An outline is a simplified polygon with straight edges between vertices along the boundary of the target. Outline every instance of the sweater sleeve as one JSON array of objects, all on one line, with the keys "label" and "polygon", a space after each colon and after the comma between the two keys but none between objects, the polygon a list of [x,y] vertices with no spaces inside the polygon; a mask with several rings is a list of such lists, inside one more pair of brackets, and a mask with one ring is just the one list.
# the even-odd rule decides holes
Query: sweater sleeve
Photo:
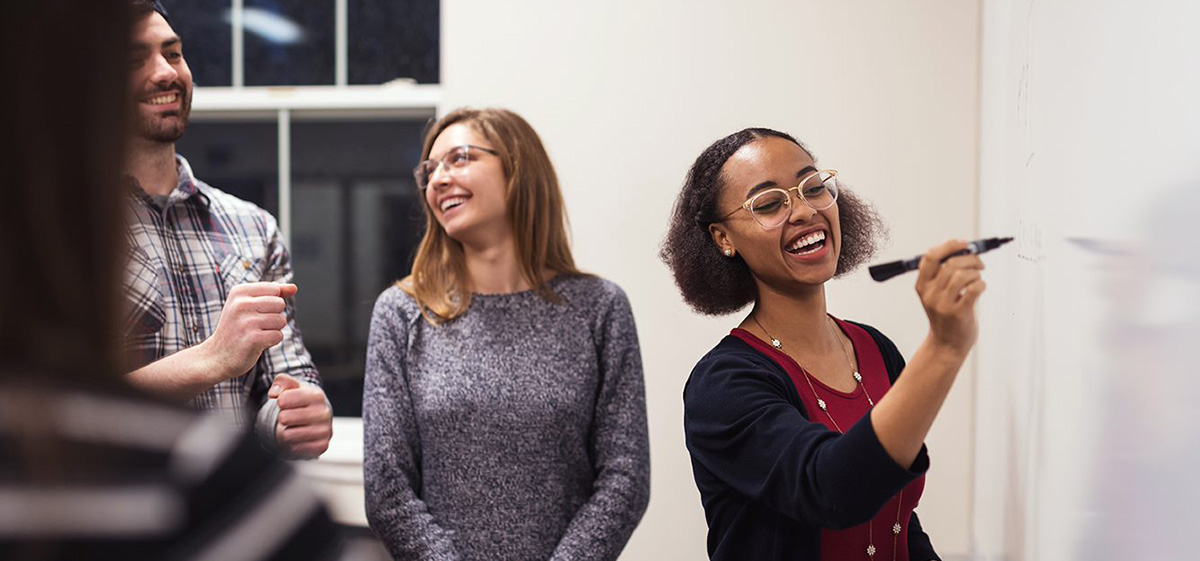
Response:
[{"label": "sweater sleeve", "polygon": [[908,527],[908,539],[909,559],[915,561],[940,561],[941,557],[936,553],[932,545],[929,537],[923,530],[916,512],[913,512]]},{"label": "sweater sleeve", "polygon": [[551,557],[552,561],[582,560],[611,561],[617,558],[643,515],[649,500],[649,468],[648,435],[642,363],[634,319],[627,298],[617,286],[608,284],[611,291],[596,334],[601,379],[595,404],[590,451],[596,476],[591,496],[577,511]]},{"label": "sweater sleeve", "polygon": [[409,325],[400,308],[400,300],[406,297],[395,287],[382,293],[375,306],[369,332],[363,407],[364,439],[364,479],[366,512],[369,524],[394,558],[424,561],[452,561],[460,559],[452,540],[452,533],[440,527],[421,497],[420,444],[412,402],[404,369]]},{"label": "sweater sleeve", "polygon": [[798,398],[785,375],[746,353],[728,351],[711,353],[696,366],[685,392],[685,429],[687,445],[695,460],[736,492],[798,522],[833,529],[844,529],[867,521],[895,494],[929,467],[924,449],[907,469],[896,464],[884,450],[867,415],[841,435],[803,417]]}]

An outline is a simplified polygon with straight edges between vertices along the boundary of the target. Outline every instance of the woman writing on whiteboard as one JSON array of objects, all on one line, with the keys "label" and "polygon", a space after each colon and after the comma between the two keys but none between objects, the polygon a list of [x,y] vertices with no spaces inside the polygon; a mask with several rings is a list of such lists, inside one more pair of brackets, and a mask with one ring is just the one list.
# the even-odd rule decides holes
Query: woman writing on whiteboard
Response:
[{"label": "woman writing on whiteboard", "polygon": [[464,110],[453,111],[434,124],[424,140],[422,160],[414,173],[428,219],[410,276],[383,292],[376,303],[369,336],[364,403],[366,509],[370,525],[395,558],[418,561],[485,560],[615,560],[647,507],[649,491],[649,457],[641,358],[632,312],[623,291],[613,283],[576,270],[567,240],[565,211],[554,168],[537,134],[523,118],[507,110]]},{"label": "woman writing on whiteboard", "polygon": [[713,143],[694,163],[677,201],[662,252],[686,301],[701,314],[728,314],[753,303],[750,313],[694,367],[684,391],[686,440],[709,527],[708,552],[712,560],[938,560],[913,510],[920,497],[929,460],[922,443],[977,335],[973,306],[985,287],[976,255],[942,259],[967,246],[954,240],[931,249],[924,257],[915,286],[930,323],[928,336],[907,365],[892,342],[874,328],[835,318],[826,310],[825,283],[861,264],[872,253],[878,220],[869,206],[841,188],[836,171],[819,169],[813,155],[790,135],[769,129],[745,129]]}]

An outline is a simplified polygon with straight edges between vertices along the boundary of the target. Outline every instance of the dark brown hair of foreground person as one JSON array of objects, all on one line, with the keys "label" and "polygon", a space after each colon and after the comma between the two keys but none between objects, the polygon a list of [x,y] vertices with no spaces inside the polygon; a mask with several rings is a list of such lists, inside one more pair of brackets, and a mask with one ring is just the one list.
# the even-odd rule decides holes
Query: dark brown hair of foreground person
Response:
[{"label": "dark brown hair of foreground person", "polygon": [[[0,132],[0,361],[0,486],[10,491],[0,503],[0,558],[6,561],[210,559],[339,559],[343,551],[341,534],[315,497],[283,463],[266,452],[251,432],[222,434],[221,419],[201,416],[142,395],[123,382],[120,346],[121,271],[127,186],[122,178],[132,23],[148,16],[129,0],[20,0],[0,2]],[[245,538],[244,528],[261,512],[277,513],[281,504],[290,512],[272,517],[272,531]]]},{"label": "dark brown hair of foreground person", "polygon": [[130,18],[128,0],[25,0],[0,2],[0,74],[6,83],[0,90],[0,354],[0,381],[37,377],[43,383],[54,379],[106,384],[118,384],[117,305],[121,216],[119,196]]}]

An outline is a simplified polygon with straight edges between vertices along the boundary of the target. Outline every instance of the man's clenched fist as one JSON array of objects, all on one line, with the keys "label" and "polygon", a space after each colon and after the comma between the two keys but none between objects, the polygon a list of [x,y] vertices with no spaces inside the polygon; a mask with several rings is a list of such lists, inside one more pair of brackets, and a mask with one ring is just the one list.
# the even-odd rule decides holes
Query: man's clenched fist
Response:
[{"label": "man's clenched fist", "polygon": [[273,384],[268,393],[268,397],[276,399],[280,410],[275,428],[276,444],[285,455],[295,458],[316,458],[327,450],[332,434],[332,412],[329,407],[323,389],[310,384],[304,384],[292,377],[285,374],[275,375]]},{"label": "man's clenched fist", "polygon": [[281,342],[283,338],[283,329],[287,324],[285,299],[294,296],[297,291],[296,285],[267,282],[258,282],[234,286],[230,291],[219,316],[217,326],[212,335],[204,343],[216,367],[214,384],[243,374],[251,369],[265,350]]}]

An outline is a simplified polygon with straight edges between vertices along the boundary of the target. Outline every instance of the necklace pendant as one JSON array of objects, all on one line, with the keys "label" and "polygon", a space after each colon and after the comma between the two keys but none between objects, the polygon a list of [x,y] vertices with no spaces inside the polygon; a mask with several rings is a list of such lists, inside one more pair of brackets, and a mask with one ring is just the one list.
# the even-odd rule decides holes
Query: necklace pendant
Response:
[{"label": "necklace pendant", "polygon": [[895,523],[892,528],[893,532],[896,536],[900,534],[902,529],[899,523]]},{"label": "necklace pendant", "polygon": [[853,377],[856,381],[857,382],[861,384],[863,381],[861,374],[857,371],[853,371]]},{"label": "necklace pendant", "polygon": [[826,402],[822,399],[818,398],[817,401],[818,406],[824,411],[827,412],[827,406]]},{"label": "necklace pendant", "polygon": [[876,548],[873,544],[869,544],[867,547],[866,551],[869,557],[873,558],[876,552]]},{"label": "necklace pendant", "polygon": [[772,338],[771,341],[772,346],[777,349],[781,349],[782,347],[781,343],[778,339]]}]

